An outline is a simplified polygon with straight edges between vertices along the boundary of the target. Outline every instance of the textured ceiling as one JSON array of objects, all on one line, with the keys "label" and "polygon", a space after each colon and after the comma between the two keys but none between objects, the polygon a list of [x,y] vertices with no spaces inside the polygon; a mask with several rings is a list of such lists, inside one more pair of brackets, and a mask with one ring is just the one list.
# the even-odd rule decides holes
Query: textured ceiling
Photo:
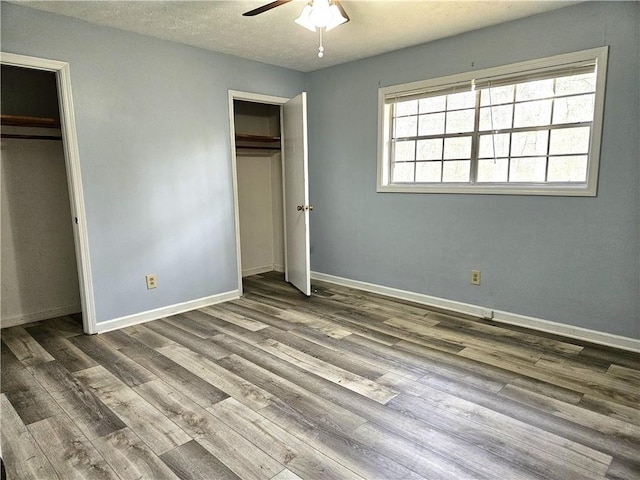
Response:
[{"label": "textured ceiling", "polygon": [[342,4],[352,20],[325,34],[325,56],[321,59],[317,57],[318,36],[293,22],[305,4],[305,0],[296,0],[254,17],[243,17],[242,13],[269,2],[271,0],[238,0],[234,1],[17,1],[12,3],[81,19],[93,23],[117,28],[306,72],[375,55],[567,6],[569,1],[465,1],[343,0]]}]

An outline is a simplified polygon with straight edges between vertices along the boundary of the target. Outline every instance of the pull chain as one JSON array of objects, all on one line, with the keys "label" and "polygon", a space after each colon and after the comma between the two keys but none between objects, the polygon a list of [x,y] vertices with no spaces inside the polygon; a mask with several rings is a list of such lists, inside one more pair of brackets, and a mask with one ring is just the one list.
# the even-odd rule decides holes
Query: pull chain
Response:
[{"label": "pull chain", "polygon": [[318,57],[321,58],[324,56],[323,36],[323,32],[325,29],[325,27],[320,27],[318,28],[319,34],[319,42]]}]

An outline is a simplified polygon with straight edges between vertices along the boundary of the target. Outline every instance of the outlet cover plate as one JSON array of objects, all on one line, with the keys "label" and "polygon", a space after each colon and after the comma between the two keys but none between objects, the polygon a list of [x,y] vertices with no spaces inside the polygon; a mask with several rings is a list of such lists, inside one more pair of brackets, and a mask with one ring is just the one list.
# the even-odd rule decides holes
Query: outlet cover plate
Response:
[{"label": "outlet cover plate", "polygon": [[153,289],[157,287],[156,275],[154,274],[149,274],[145,276],[146,280],[146,283],[147,289]]}]

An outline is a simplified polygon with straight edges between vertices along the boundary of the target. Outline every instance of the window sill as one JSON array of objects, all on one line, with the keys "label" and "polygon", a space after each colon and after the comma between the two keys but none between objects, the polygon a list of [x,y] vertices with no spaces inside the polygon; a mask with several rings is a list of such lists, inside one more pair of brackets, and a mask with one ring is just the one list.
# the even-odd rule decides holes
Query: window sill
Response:
[{"label": "window sill", "polygon": [[463,194],[502,195],[556,196],[567,196],[596,197],[596,192],[592,189],[588,188],[585,184],[579,185],[559,185],[551,187],[547,185],[523,184],[506,185],[500,184],[485,185],[449,184],[421,185],[411,184],[412,185],[391,184],[393,185],[377,185],[377,193],[398,193]]}]

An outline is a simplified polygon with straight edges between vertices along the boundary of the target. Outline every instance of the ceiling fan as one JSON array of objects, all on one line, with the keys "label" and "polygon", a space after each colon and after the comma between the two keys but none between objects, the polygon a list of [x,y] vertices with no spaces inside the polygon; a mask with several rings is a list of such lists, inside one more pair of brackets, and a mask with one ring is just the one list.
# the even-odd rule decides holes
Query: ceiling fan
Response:
[{"label": "ceiling fan", "polygon": [[[323,36],[324,32],[328,31],[344,23],[351,21],[339,0],[310,0],[308,4],[304,7],[300,15],[295,22],[308,29],[319,34],[319,46],[318,57],[323,57],[324,53],[323,40]],[[243,16],[255,16],[292,1],[293,0],[277,0],[257,8],[244,13]]]}]

